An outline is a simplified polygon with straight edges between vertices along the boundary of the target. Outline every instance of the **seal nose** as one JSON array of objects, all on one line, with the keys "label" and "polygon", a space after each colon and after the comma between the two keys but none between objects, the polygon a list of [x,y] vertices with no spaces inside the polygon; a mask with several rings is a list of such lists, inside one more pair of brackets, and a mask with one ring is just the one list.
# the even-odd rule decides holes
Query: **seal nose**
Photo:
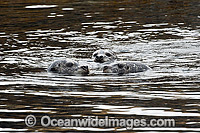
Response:
[{"label": "seal nose", "polygon": [[103,59],[103,55],[99,55],[101,56],[97,56],[98,59]]},{"label": "seal nose", "polygon": [[82,69],[88,71],[88,69],[89,71],[88,66],[81,66]]},{"label": "seal nose", "polygon": [[97,57],[96,55],[95,62],[103,63],[104,61],[104,56],[102,55],[98,55]]},{"label": "seal nose", "polygon": [[107,68],[108,70],[108,66],[104,66],[103,69],[104,72]]},{"label": "seal nose", "polygon": [[81,66],[80,68],[84,70],[85,71],[81,73],[84,75],[88,75],[89,74],[89,70],[88,66]]}]

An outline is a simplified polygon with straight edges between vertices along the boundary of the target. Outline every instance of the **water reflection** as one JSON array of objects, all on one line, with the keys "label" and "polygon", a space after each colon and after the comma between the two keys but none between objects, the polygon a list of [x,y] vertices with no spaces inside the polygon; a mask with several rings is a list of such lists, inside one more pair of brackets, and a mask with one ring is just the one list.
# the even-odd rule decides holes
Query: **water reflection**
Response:
[{"label": "water reflection", "polygon": [[[151,119],[152,118],[172,118],[176,120],[176,128],[138,128],[133,131],[196,131],[200,131],[199,126],[199,102],[200,96],[199,89],[200,83],[199,60],[200,54],[199,45],[200,41],[199,24],[199,10],[197,1],[192,0],[143,1],[134,0],[132,1],[76,1],[56,0],[50,1],[30,0],[22,1],[0,1],[1,10],[0,37],[0,111],[1,131],[64,131],[68,130],[73,131],[125,131],[125,128],[97,128],[93,127],[83,128],[78,127],[74,128],[64,128],[60,127],[56,128],[45,128],[38,124],[32,128],[28,128],[24,123],[24,119],[27,115],[31,114],[35,115],[38,119],[45,115],[53,116],[55,118],[81,118],[89,116],[97,116],[102,117],[107,116],[115,118]],[[92,53],[98,48],[109,48],[116,52],[118,56],[118,60],[128,60],[141,62],[150,66],[153,69],[144,73],[132,74],[121,76],[103,74],[101,71],[92,71],[89,76],[66,76],[46,73],[46,69],[49,64],[58,59],[72,58],[82,64],[88,64],[93,65],[91,57]]]}]

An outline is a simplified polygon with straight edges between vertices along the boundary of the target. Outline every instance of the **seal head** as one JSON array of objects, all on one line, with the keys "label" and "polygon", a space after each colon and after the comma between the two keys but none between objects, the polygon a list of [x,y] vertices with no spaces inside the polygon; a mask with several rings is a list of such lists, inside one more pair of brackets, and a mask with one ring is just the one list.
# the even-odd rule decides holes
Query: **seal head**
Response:
[{"label": "seal head", "polygon": [[104,66],[103,68],[103,72],[106,73],[117,73],[119,75],[123,75],[128,73],[132,73],[143,72],[149,69],[149,67],[143,64],[134,62],[117,62],[119,63],[115,63],[108,66]]},{"label": "seal head", "polygon": [[79,64],[75,61],[68,59],[66,60],[61,60],[55,61],[48,67],[47,71],[53,73],[63,74],[68,75],[73,75],[78,74],[85,75],[89,74],[89,71],[88,66],[79,66]]},{"label": "seal head", "polygon": [[101,63],[109,62],[108,63],[115,61],[113,60],[116,60],[117,57],[113,51],[109,50],[105,49],[107,50],[99,49],[101,50],[98,50],[94,52],[92,58],[93,56],[94,62]]}]

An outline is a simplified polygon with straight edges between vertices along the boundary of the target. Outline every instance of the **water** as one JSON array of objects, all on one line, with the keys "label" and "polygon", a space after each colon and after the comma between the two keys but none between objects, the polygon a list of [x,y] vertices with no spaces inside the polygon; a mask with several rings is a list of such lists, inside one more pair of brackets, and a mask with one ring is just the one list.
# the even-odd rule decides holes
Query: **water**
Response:
[{"label": "water", "polygon": [[[0,70],[0,130],[3,131],[107,131],[125,131],[127,128],[119,127],[102,128],[94,127],[81,128],[79,127],[42,127],[39,123],[39,119],[43,116],[47,115],[53,118],[73,119],[97,116],[100,118],[111,117],[109,118],[139,119],[166,118],[175,119],[176,123],[176,127],[172,128],[134,128],[134,131],[153,131],[157,132],[164,131],[172,131],[176,132],[185,131],[200,131],[200,105],[199,101],[200,97],[200,73],[199,69],[200,65],[200,13],[198,0],[171,0],[141,1],[137,0],[129,1],[83,1],[77,0],[71,1],[59,0],[24,0],[16,1],[2,0],[0,4]],[[100,72],[96,72],[88,76],[67,76],[48,74],[46,70],[49,64],[55,60],[69,58],[75,59],[81,63],[92,62],[91,56],[93,52],[100,48],[105,48],[112,49],[118,56],[118,60],[128,60],[141,62],[150,66],[152,70],[145,73],[141,73],[121,76],[111,75],[105,75]],[[24,122],[25,117],[30,114],[34,115],[38,119],[37,124],[33,127],[27,127]]]}]

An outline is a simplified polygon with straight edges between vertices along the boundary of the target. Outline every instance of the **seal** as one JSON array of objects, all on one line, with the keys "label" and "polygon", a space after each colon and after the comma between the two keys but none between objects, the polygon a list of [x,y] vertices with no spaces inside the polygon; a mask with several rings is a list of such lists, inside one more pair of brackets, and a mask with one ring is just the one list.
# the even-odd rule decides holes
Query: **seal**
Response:
[{"label": "seal", "polygon": [[103,67],[103,72],[106,73],[118,73],[116,74],[121,75],[131,73],[143,72],[149,70],[147,69],[151,69],[149,67],[143,64],[135,62],[119,62],[109,65],[107,65]]},{"label": "seal", "polygon": [[75,61],[70,59],[65,59],[67,60],[59,60],[55,61],[50,65],[49,66],[47,70],[48,72],[61,74],[70,75],[74,75],[78,74],[85,75],[89,74],[89,71],[88,66],[81,66],[78,64],[79,63]]},{"label": "seal", "polygon": [[101,63],[110,63],[116,60],[117,58],[117,57],[113,51],[106,49],[100,49],[96,51],[95,51],[92,56],[92,57],[94,60],[94,62]]}]

